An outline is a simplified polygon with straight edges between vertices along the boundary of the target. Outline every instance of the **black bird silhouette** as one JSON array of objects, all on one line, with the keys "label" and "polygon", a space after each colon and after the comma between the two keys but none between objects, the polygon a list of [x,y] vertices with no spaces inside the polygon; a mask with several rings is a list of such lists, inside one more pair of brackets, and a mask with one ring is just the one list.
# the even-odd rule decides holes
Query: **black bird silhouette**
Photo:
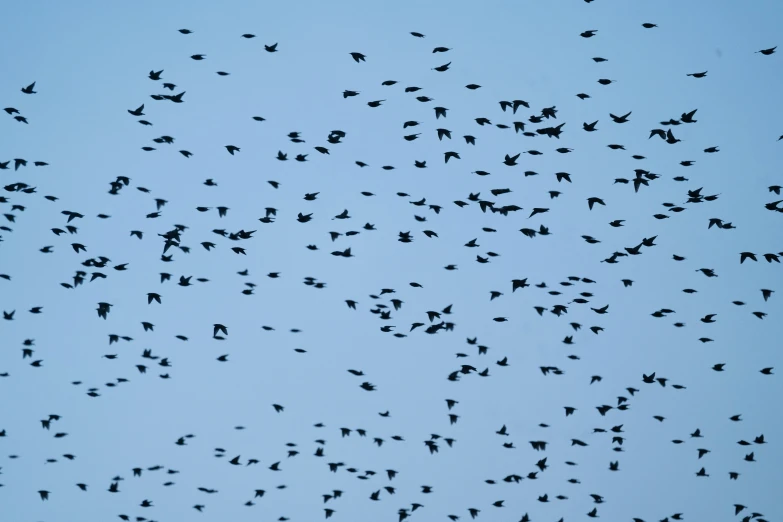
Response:
[{"label": "black bird silhouette", "polygon": [[630,116],[632,112],[630,111],[624,115],[620,116],[616,116],[616,115],[610,113],[610,117],[612,118],[615,123],[624,123],[628,121],[628,116]]}]

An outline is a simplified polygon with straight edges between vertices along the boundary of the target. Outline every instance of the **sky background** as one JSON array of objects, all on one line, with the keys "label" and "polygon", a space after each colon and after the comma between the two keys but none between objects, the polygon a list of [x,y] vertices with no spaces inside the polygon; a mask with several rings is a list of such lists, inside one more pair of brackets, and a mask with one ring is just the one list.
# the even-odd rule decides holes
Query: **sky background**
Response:
[{"label": "sky background", "polygon": [[[0,112],[0,161],[25,157],[29,166],[0,171],[1,184],[28,183],[37,193],[3,192],[2,214],[14,214],[0,246],[0,307],[15,318],[0,325],[0,409],[0,519],[12,521],[106,521],[120,514],[152,520],[318,520],[332,507],[334,520],[396,520],[398,509],[423,504],[411,517],[442,520],[478,507],[480,520],[580,520],[595,506],[601,519],[657,521],[680,511],[686,520],[730,520],[735,502],[776,521],[783,515],[777,497],[783,485],[779,377],[759,374],[761,368],[780,367],[781,266],[759,256],[782,251],[783,215],[763,208],[777,197],[766,188],[780,183],[780,56],[755,53],[779,44],[781,7],[774,1],[555,2],[149,2],[17,2],[6,6],[0,98],[28,119],[28,126]],[[378,329],[388,323],[403,333],[451,303],[454,331],[427,335],[422,327],[400,339]],[[565,124],[560,139],[514,133],[513,124],[556,105],[558,118],[526,129]],[[483,199],[524,208],[507,216],[453,204],[479,191]],[[648,131],[695,108],[697,123],[671,127],[681,143],[669,145]],[[170,264],[161,261],[162,237],[178,223],[187,228]],[[656,234],[656,246],[608,265],[600,260]],[[638,167],[662,176],[638,191],[613,179],[633,177]],[[392,296],[405,302],[386,322],[368,311]],[[107,256],[106,278],[90,282],[83,260]],[[569,303],[580,291],[593,293],[589,304],[571,303],[562,317],[533,309]],[[50,229],[65,226],[64,210],[79,212],[78,234],[55,236]],[[490,377],[445,378],[462,364],[489,369]],[[505,484],[507,474],[528,475],[543,456],[550,467],[535,479]],[[611,434],[592,431],[623,424],[624,453],[612,452]],[[423,443],[432,433],[457,440],[431,456]],[[256,230],[252,239],[234,244],[211,230]],[[152,100],[172,81],[185,103]],[[600,416],[594,407],[617,404],[617,396],[628,397],[630,408]],[[687,191],[700,188],[717,201],[686,205]],[[531,108],[501,112],[499,100],[525,99]],[[60,287],[81,268],[89,280],[73,290]],[[118,196],[106,194],[117,175],[132,179]],[[140,357],[144,348],[171,361],[170,369]],[[522,154],[516,167],[503,166],[503,156],[530,150],[543,155]],[[548,226],[552,235],[527,238],[518,230]],[[369,494],[390,484],[398,491],[372,503]],[[670,380],[666,387],[641,382],[651,371]],[[325,137],[336,128],[347,133],[342,143],[330,146]],[[733,231],[706,227],[711,217],[735,224]],[[99,301],[115,305],[104,322],[94,311]],[[213,323],[229,326],[225,341],[212,338]],[[366,429],[368,437],[340,436],[341,427]],[[127,113],[143,103],[147,127]],[[482,356],[464,340],[475,337],[490,350]],[[275,223],[260,223],[266,207],[278,208]],[[24,339],[34,339],[32,359],[21,359]],[[409,203],[422,199],[444,207],[440,213]],[[760,262],[738,263],[742,251],[756,252]],[[511,293],[511,280],[524,278],[532,286]],[[106,491],[115,475],[123,476],[118,495]],[[631,112],[628,124],[615,124],[608,115]],[[323,290],[301,284],[306,276],[327,283]],[[570,275],[597,281],[561,287]],[[558,366],[565,375],[541,375],[540,366]],[[453,140],[437,141],[436,128],[451,129]],[[607,204],[587,210],[587,197],[601,197]],[[325,439],[324,458],[313,457],[317,439]],[[478,126],[479,116],[513,127]],[[762,433],[769,444],[739,447]],[[321,496],[336,489],[345,493],[325,505]],[[193,276],[193,287],[176,286],[179,275]],[[573,183],[557,183],[555,172],[570,172]],[[147,292],[159,292],[163,303],[147,305]],[[533,451],[530,440],[548,441],[546,452]],[[448,107],[448,117],[435,120],[433,106]],[[474,260],[490,251],[501,254],[483,265]],[[661,319],[649,315],[663,307],[677,312]],[[108,346],[109,333],[134,338]],[[291,143],[285,135],[298,130],[306,143]],[[362,233],[330,241],[329,231]],[[686,207],[679,215],[666,210],[665,201]],[[172,145],[151,142],[162,134],[176,138]],[[297,213],[314,213],[311,223],[297,223]],[[155,197],[168,201],[154,220]],[[581,123],[597,121],[597,132],[583,132]],[[241,295],[247,281],[257,285],[253,296]],[[38,421],[59,414],[47,432]],[[346,463],[337,474],[329,472],[327,462]],[[196,435],[182,448],[173,443],[186,434]],[[355,258],[328,255],[350,247]],[[349,52],[365,53],[367,62],[355,63]],[[602,494],[606,503],[594,506],[590,493]],[[372,393],[358,387],[364,380],[378,386]],[[87,253],[73,253],[73,241],[87,246]],[[706,278],[699,268],[713,268],[719,277]],[[698,321],[707,314],[718,314],[713,325]],[[760,288],[778,291],[764,303]],[[247,508],[256,488],[267,492]],[[49,502],[41,502],[37,490],[51,491]],[[34,80],[36,95],[19,92]],[[528,220],[533,207],[551,209]],[[446,150],[462,156],[443,164]],[[146,76],[163,68],[161,83]],[[301,454],[286,459],[287,443]],[[383,287],[397,292],[374,300]],[[608,305],[601,317],[588,308]],[[332,220],[346,208],[351,219]],[[460,401],[449,413],[444,399]],[[384,469],[400,471],[390,483]],[[407,230],[413,243],[396,241]],[[474,237],[481,248],[462,247]],[[696,448],[712,450],[699,461]],[[344,100],[344,89],[362,93]],[[510,437],[495,434],[505,423]],[[239,454],[244,466],[227,464]],[[703,465],[710,478],[694,476]],[[160,271],[174,276],[161,285]],[[413,143],[401,136],[422,133]]]}]

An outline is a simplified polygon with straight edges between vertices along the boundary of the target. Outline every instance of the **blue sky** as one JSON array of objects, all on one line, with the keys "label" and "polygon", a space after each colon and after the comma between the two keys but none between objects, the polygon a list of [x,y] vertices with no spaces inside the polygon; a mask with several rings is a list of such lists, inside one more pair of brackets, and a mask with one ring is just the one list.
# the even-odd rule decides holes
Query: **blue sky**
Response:
[{"label": "blue sky", "polygon": [[[779,56],[755,53],[779,44],[780,7],[773,2],[570,2],[255,3],[251,2],[18,3],[4,9],[8,52],[3,54],[2,104],[20,110],[28,125],[0,112],[0,161],[27,158],[29,166],[0,171],[3,185],[26,182],[36,193],[3,192],[2,213],[13,215],[0,246],[0,308],[15,317],[0,327],[0,419],[0,506],[10,521],[110,520],[120,514],[152,520],[314,520],[334,508],[333,520],[396,520],[398,509],[423,504],[411,517],[442,520],[478,507],[480,520],[579,520],[595,506],[601,519],[655,521],[679,512],[688,520],[729,520],[736,502],[772,521],[779,519],[783,426],[774,413],[781,380],[758,370],[782,366],[779,355],[781,267],[760,256],[781,251],[781,214],[763,207],[778,197],[766,188],[780,183]],[[430,335],[409,326],[452,304],[454,329]],[[472,193],[497,204],[523,207],[507,216],[453,204]],[[173,263],[161,262],[162,238],[176,224],[188,226],[180,241],[191,253],[173,248]],[[514,133],[513,121],[526,121],[526,131],[566,122],[560,139]],[[611,265],[600,261],[653,235],[657,245]],[[661,175],[637,192],[615,178],[634,179],[634,168]],[[387,322],[368,310],[392,297],[404,302]],[[463,363],[490,370],[487,379],[472,373],[453,383],[445,378]],[[79,212],[78,233],[55,236],[50,229],[66,225],[65,210]],[[550,468],[515,485],[501,481],[508,474],[527,475],[544,456]],[[423,442],[433,434],[457,439],[431,456]],[[252,239],[234,243],[211,230],[256,230]],[[613,452],[612,434],[592,432],[623,424],[623,452]],[[659,123],[696,109],[696,123],[665,127]],[[629,410],[598,415],[595,406],[618,405],[617,396],[628,397]],[[718,200],[687,205],[687,191],[700,188]],[[682,142],[671,145],[648,133],[669,127]],[[567,315],[537,314],[533,307],[568,304]],[[150,94],[184,92],[183,104],[152,100]],[[502,112],[499,100],[525,100],[531,108]],[[535,125],[527,119],[554,105],[558,116]],[[119,195],[106,194],[118,175],[131,178]],[[111,260],[103,269],[83,268],[82,261],[103,256]],[[173,364],[167,369],[140,355],[146,348]],[[397,492],[373,503],[369,494],[391,484]],[[549,227],[550,236],[524,237],[519,229]],[[64,289],[78,269],[89,273],[77,289]],[[670,379],[666,387],[641,382],[651,372]],[[503,157],[532,150],[543,155],[521,154],[516,167],[504,166]],[[114,305],[105,322],[94,311],[99,301]],[[229,327],[225,341],[211,337],[214,322]],[[257,466],[229,466],[235,455],[260,461]],[[732,223],[737,229],[707,228],[711,217]],[[143,104],[149,127],[127,113]],[[274,223],[259,223],[267,206],[278,209]],[[490,350],[483,356],[464,340],[475,337]],[[24,339],[34,339],[33,357],[21,359]],[[510,280],[524,278],[532,285],[512,293]],[[118,495],[106,491],[115,475],[123,476]],[[336,128],[347,135],[332,146],[325,139]],[[327,283],[322,290],[301,284],[306,276]],[[541,375],[540,366],[558,366],[565,375]],[[755,252],[760,261],[738,263],[742,251]],[[379,330],[386,324],[409,336],[400,339]],[[313,457],[317,439],[325,439],[324,458]],[[608,116],[631,112],[628,123],[616,124]],[[740,447],[762,433],[769,444]],[[193,287],[177,287],[179,276],[193,276]],[[437,128],[451,129],[453,140],[437,139]],[[589,304],[570,303],[581,292],[590,292]],[[530,441],[547,440],[547,451],[533,451]],[[663,319],[649,315],[663,307],[676,311]],[[324,504],[322,496],[336,489],[345,494]],[[569,172],[573,183],[557,182],[555,172]],[[449,108],[447,118],[435,119],[434,106]],[[149,291],[162,295],[162,303],[146,304]],[[172,145],[151,142],[164,134],[176,138]],[[60,414],[47,432],[38,421]],[[155,197],[168,201],[154,220]],[[398,243],[398,234],[409,230],[414,242]],[[572,276],[596,281],[561,286]],[[253,296],[242,295],[246,281],[257,285]],[[109,345],[110,333],[134,339]],[[581,123],[597,121],[597,132],[584,132]],[[368,431],[342,438],[341,427]],[[329,256],[350,246],[354,258]],[[424,198],[442,211],[410,204]],[[329,231],[361,233],[330,240]],[[338,473],[329,472],[327,462],[345,462]],[[296,131],[306,143],[291,143],[286,134]],[[173,443],[187,433],[194,435],[183,448]],[[299,213],[314,214],[311,223],[296,222]],[[671,213],[662,203],[681,205],[686,211]],[[88,251],[75,254],[70,243],[83,243]],[[713,268],[719,277],[704,277],[699,268]],[[350,52],[366,54],[366,62],[355,63]],[[588,210],[590,196],[607,203]],[[36,95],[19,92],[34,80]],[[256,488],[267,492],[246,507]],[[366,381],[378,386],[372,393],[358,387]],[[288,442],[301,454],[287,459]],[[89,283],[93,270],[108,276]],[[776,290],[765,303],[760,289]],[[443,163],[448,150],[462,157]],[[460,401],[449,413],[444,399]],[[347,208],[350,220],[332,219]],[[550,211],[528,218],[533,207]],[[606,316],[590,311],[609,304]],[[390,483],[384,470],[400,471]],[[163,69],[161,82],[147,75]],[[495,434],[505,423],[510,437]],[[715,324],[698,320],[715,313]],[[694,476],[703,465],[710,477]]]}]

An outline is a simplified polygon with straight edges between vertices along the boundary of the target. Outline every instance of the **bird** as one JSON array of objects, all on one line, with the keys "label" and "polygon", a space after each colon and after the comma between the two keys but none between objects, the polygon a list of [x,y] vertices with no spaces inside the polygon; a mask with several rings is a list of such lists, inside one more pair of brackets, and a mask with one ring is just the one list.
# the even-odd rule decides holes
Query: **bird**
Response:
[{"label": "bird", "polygon": [[592,210],[594,205],[595,204],[599,204],[605,206],[606,206],[605,202],[600,198],[595,197],[591,197],[587,199],[589,209]]},{"label": "bird", "polygon": [[616,115],[610,113],[610,116],[615,123],[625,123],[630,120],[628,120],[628,116],[630,116],[632,112],[633,111],[630,111],[624,115],[620,116],[616,116]]}]

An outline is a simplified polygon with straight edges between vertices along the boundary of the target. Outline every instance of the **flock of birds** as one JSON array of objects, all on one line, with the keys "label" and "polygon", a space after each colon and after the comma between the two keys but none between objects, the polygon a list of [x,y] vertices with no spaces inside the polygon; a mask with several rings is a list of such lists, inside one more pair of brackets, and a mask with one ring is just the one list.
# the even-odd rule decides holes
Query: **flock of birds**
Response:
[{"label": "flock of birds", "polygon": [[[195,206],[191,212],[209,214],[215,227],[210,233],[182,224],[170,226],[157,224],[165,215],[167,200],[154,194],[152,190],[134,183],[130,176],[120,175],[108,181],[107,198],[121,197],[132,190],[143,192],[153,207],[143,213],[152,232],[139,228],[121,231],[140,253],[160,263],[160,273],[138,275],[147,284],[154,282],[162,289],[151,291],[130,288],[151,307],[165,306],[168,294],[177,291],[171,285],[183,287],[209,284],[208,278],[177,274],[174,262],[181,256],[208,255],[215,250],[228,250],[249,260],[261,254],[250,246],[263,234],[264,227],[273,227],[282,220],[296,221],[303,226],[318,219],[328,219],[345,226],[339,231],[333,231],[325,242],[331,245],[349,239],[360,242],[364,234],[385,234],[403,244],[439,240],[439,235],[430,222],[445,223],[451,213],[468,211],[498,216],[498,228],[483,227],[481,233],[487,236],[501,232],[500,225],[512,224],[517,233],[534,240],[553,234],[548,225],[534,220],[567,210],[557,207],[557,199],[566,193],[568,185],[584,182],[569,172],[555,172],[551,179],[551,188],[546,196],[547,206],[522,207],[500,200],[518,189],[514,186],[474,192],[452,202],[435,203],[428,197],[415,197],[400,191],[397,196],[408,201],[416,224],[421,230],[388,231],[378,229],[370,222],[354,227],[348,225],[355,216],[338,200],[332,202],[342,210],[325,217],[307,210],[305,206],[321,197],[320,191],[305,192],[302,196],[302,210],[266,206],[256,225],[249,224],[238,231],[220,228],[219,221],[234,210],[226,206]],[[0,229],[0,271],[3,260],[13,256],[27,257],[32,253],[14,250],[14,225],[38,206],[40,198],[52,205],[60,205],[62,218],[50,228],[51,245],[43,245],[39,253],[57,255],[74,267],[72,276],[60,283],[60,292],[79,292],[84,285],[116,283],[119,273],[135,270],[133,264],[115,259],[111,252],[101,252],[98,245],[86,244],[79,241],[80,225],[88,226],[96,220],[110,220],[112,216],[105,214],[94,216],[79,212],[79,201],[68,201],[64,206],[57,196],[46,194],[43,178],[38,185],[27,183],[29,168],[56,168],[56,160],[50,165],[46,161],[12,158],[0,162],[4,193],[0,198],[0,208],[6,222]],[[326,448],[330,437],[368,436],[368,430],[342,427],[313,420],[314,428],[319,434],[313,448],[305,449],[300,442],[289,442],[283,452],[284,458],[262,459],[233,454],[222,447],[214,448],[214,457],[225,460],[226,474],[233,467],[264,466],[272,473],[282,471],[289,459],[314,459],[335,474],[351,473],[360,480],[374,483],[369,489],[360,484],[350,490],[331,489],[323,495],[323,517],[340,519],[340,503],[346,501],[358,503],[366,500],[388,504],[389,518],[396,517],[398,522],[419,517],[423,512],[430,520],[445,516],[455,522],[461,518],[480,519],[506,507],[502,498],[488,505],[472,505],[468,499],[451,513],[427,513],[427,494],[437,494],[437,486],[422,485],[419,491],[397,491],[394,480],[398,473],[406,473],[402,462],[383,470],[359,469],[348,463],[350,454],[329,458]],[[481,116],[474,118],[477,134],[488,128],[506,129],[523,139],[537,138],[537,148],[508,153],[504,157],[487,159],[487,169],[471,172],[482,180],[493,170],[509,169],[526,179],[540,174],[523,166],[523,155],[568,154],[574,150],[566,145],[568,133],[600,131],[603,126],[624,125],[633,121],[633,111],[608,115],[610,122],[597,115],[596,120],[578,125],[561,121],[557,107],[537,107],[523,99],[499,100],[492,118]],[[622,304],[611,304],[600,301],[600,289],[611,282],[594,280],[589,273],[590,260],[585,260],[582,269],[586,275],[569,276],[560,281],[538,281],[533,275],[509,277],[507,289],[486,289],[488,300],[534,295],[550,300],[552,304],[529,306],[530,316],[554,316],[562,320],[563,344],[570,347],[584,328],[599,337],[611,326],[612,311]],[[624,427],[638,421],[629,410],[638,393],[651,393],[663,389],[687,393],[685,384],[674,382],[652,369],[648,373],[634,377],[621,389],[614,403],[598,404],[591,413],[567,404],[559,414],[565,417],[595,415],[602,426],[592,430],[601,440],[586,442],[584,436],[570,437],[570,446],[583,447],[602,443],[611,447],[618,457],[606,463],[606,471],[619,472],[623,469],[620,458],[627,447]],[[388,335],[423,345],[434,335],[450,335],[458,329],[454,319],[470,305],[466,302],[424,311],[407,327],[392,319],[409,305],[401,298],[414,292],[427,293],[428,281],[410,281],[407,289],[389,287],[370,291],[370,313],[380,322],[378,335]],[[544,493],[525,502],[558,503],[579,495],[588,496],[595,505],[582,516],[599,518],[604,504],[613,501],[610,492],[591,493],[578,486],[589,481],[589,470],[578,472],[577,461],[562,461],[557,454],[549,454],[551,444],[544,438],[529,441],[529,451],[541,452],[527,469],[501,477],[485,479],[487,485],[527,483],[545,478],[550,467],[572,468],[575,476],[567,481],[573,489],[568,495]],[[457,362],[447,374],[434,376],[453,382],[453,395],[439,398],[448,421],[442,430],[447,430],[471,414],[460,410],[460,381],[481,377],[489,377],[506,370],[514,367],[514,355],[504,355],[491,363],[480,362],[490,349],[469,333],[466,350],[457,353]],[[117,109],[130,121],[151,130],[151,143],[140,146],[143,153],[160,154],[176,142],[176,137],[155,133],[156,103],[187,103],[186,90],[169,79],[164,69],[151,69],[148,75],[152,100]],[[672,443],[694,445],[693,474],[700,479],[719,480],[742,480],[743,474],[753,475],[753,468],[747,465],[763,455],[767,441],[762,433],[751,434],[737,443],[747,450],[743,458],[717,465],[706,456],[712,452],[705,436],[697,429]],[[400,119],[401,140],[413,142],[427,135],[436,136],[439,144],[463,142],[465,147],[479,147],[482,135],[474,135],[471,130],[450,128],[451,108],[437,106],[424,87],[406,86],[404,90],[417,103],[431,109],[425,121]],[[685,175],[665,176],[644,168],[646,156],[634,154],[639,166],[626,176],[614,179],[614,184],[627,186],[630,197],[642,191],[653,191],[655,185],[666,182],[666,177],[683,185],[683,203],[663,202],[663,208],[652,216],[656,220],[666,220],[697,205],[703,206],[722,198],[730,198],[732,194],[714,194],[702,187],[686,187],[689,180]],[[15,493],[20,496],[37,494],[42,501],[57,502],[64,496],[102,494],[123,496],[123,483],[136,477],[147,477],[156,472],[165,476],[158,494],[165,495],[165,489],[174,487],[178,470],[157,464],[153,466],[119,469],[114,477],[96,477],[87,483],[75,478],[71,487]],[[125,366],[137,374],[137,378],[127,375],[101,385],[86,384],[79,379],[70,385],[83,388],[88,400],[110,400],[110,389],[120,386],[132,386],[137,379],[149,378],[149,374],[157,373],[159,378],[175,380],[176,361],[155,349],[144,347],[140,360]],[[3,356],[0,372],[0,387],[5,379],[25,379],[25,371],[46,366],[46,354],[52,347],[36,345],[34,326],[27,337],[17,341],[0,334],[4,351],[11,352],[13,343],[21,343],[21,354],[13,359]],[[278,151],[275,158],[280,162],[293,161],[303,163],[317,160],[326,166],[332,151],[351,139],[350,133],[339,129],[330,130],[319,145],[310,148],[301,132],[289,132],[286,137],[301,151],[294,154]],[[134,341],[133,336],[116,334],[111,326],[116,310],[109,296],[106,301],[95,303],[96,324],[87,324],[84,328],[105,330],[110,353],[98,356],[117,364],[131,358],[116,348]],[[24,321],[23,314],[46,314],[48,306],[43,305],[20,311],[13,305],[23,297],[24,289],[12,285],[20,274],[0,273],[0,296],[8,308],[3,310],[3,321]],[[186,317],[181,317],[182,326],[192,332],[193,339],[183,334],[175,336],[182,342],[198,343],[229,339],[236,325],[224,319],[208,325],[189,324]],[[680,143],[678,128],[698,125],[698,109],[688,109],[679,116],[661,122],[649,131],[649,140],[661,140],[672,146]],[[758,294],[748,297],[748,302],[733,300],[738,313],[751,313],[760,320],[778,321],[767,316],[776,297],[775,285],[780,275],[765,287],[755,290]],[[627,263],[629,259],[659,248],[658,235],[644,237],[640,234],[634,244],[609,252],[594,261],[609,264]],[[22,96],[15,98],[6,93],[5,98],[16,100],[3,110],[21,125],[38,125],[39,121],[28,121],[23,108],[35,103],[35,95],[48,87],[33,82],[21,89]],[[339,282],[328,283],[307,275],[302,282],[315,289],[330,289],[334,303],[347,308],[346,313],[353,313],[367,307],[367,301],[357,296],[340,295]],[[117,514],[122,521],[157,522],[154,498],[131,499],[136,507]],[[423,457],[440,453],[460,443],[453,435],[433,433],[424,442]],[[727,504],[726,509],[744,522],[767,522],[761,507],[734,504],[728,499],[719,499]],[[342,245],[328,248],[324,245],[301,245],[316,256],[322,254],[342,258],[359,258],[351,263],[361,263],[361,256],[355,254],[352,246]],[[40,420],[40,426],[58,440],[69,435],[62,426],[68,425],[69,419],[61,414],[46,414]],[[180,493],[186,508],[209,514],[211,496],[220,492],[212,487],[199,487],[196,501],[188,502],[189,495]],[[575,365],[589,354],[570,354],[558,365],[544,364],[539,367],[542,378],[565,375],[569,366]],[[737,251],[737,262],[780,264],[783,252]],[[682,290],[686,294],[694,294],[704,282],[720,276],[712,267],[691,266],[693,286]],[[346,368],[344,379],[356,379],[357,393],[373,392],[378,389],[371,376],[358,369]],[[372,110],[383,107],[387,99],[363,98],[362,91],[347,89],[342,92],[342,103],[364,103]],[[246,269],[230,276],[240,278],[243,283],[237,299],[247,299],[251,307],[259,285],[249,280],[252,270]],[[424,52],[449,57],[433,68],[432,74],[448,74],[451,64],[452,48],[437,46]],[[633,522],[650,522],[654,520],[687,520],[686,514],[673,512],[660,514],[640,513],[633,517]],[[769,213],[772,227],[780,227],[779,214],[783,212],[783,199],[758,204]],[[263,506],[269,495],[266,489],[250,487],[247,491],[246,507]],[[369,436],[378,448],[383,449],[396,442],[407,442],[404,436],[374,433]],[[7,486],[14,480],[13,461],[21,456],[11,454],[0,470],[0,486]],[[509,429],[505,425],[492,429],[504,448],[516,449]],[[480,264],[488,264],[502,254],[493,251],[467,250],[478,254],[468,258]],[[584,211],[592,212],[608,206],[608,197],[591,196],[587,199]],[[197,434],[187,434],[169,442],[178,451],[187,451]],[[717,218],[710,218],[705,229],[733,230],[739,225]],[[16,436],[14,426],[0,426],[0,449]],[[351,52],[338,59],[353,60],[360,68],[373,57],[359,52]],[[242,143],[224,143],[226,160],[244,153]],[[775,379],[774,364],[758,368],[757,375],[742,378]],[[451,166],[462,159],[460,150],[443,151],[443,163]],[[269,180],[271,199],[278,189],[281,193],[294,183]],[[468,238],[464,245],[454,245],[458,249],[481,249],[482,238]],[[650,314],[656,318],[677,317],[674,309],[660,308]],[[394,412],[379,404],[378,415],[389,423],[394,423]],[[285,44],[273,43],[262,48],[269,53],[285,53]],[[139,335],[154,331],[156,324],[140,319]],[[696,71],[686,74],[695,81],[709,81],[708,71]],[[203,180],[203,185],[218,193],[221,186],[217,177]],[[763,60],[775,60],[776,46],[758,51]],[[354,264],[350,269],[354,276],[373,269],[372,265]],[[76,455],[65,453],[60,457],[46,459],[48,464],[77,459]],[[194,54],[181,59],[209,63],[210,54]],[[716,313],[705,313],[699,322],[708,325],[719,320]],[[591,245],[602,245],[602,240],[586,233],[580,239]],[[198,157],[199,151],[182,148],[177,152],[187,159]],[[584,39],[601,38],[598,30],[586,30],[579,35]],[[426,169],[429,161],[416,159],[409,164],[412,169]],[[42,484],[46,483],[46,468],[31,471]],[[615,229],[626,226],[626,219],[612,219],[607,225]],[[197,39],[197,31],[179,29],[182,38]],[[217,356],[215,364],[231,364],[229,353]],[[601,89],[615,83],[613,79],[599,78],[597,82]],[[270,405],[277,414],[287,414],[284,403]],[[702,148],[704,154],[721,154],[720,146]],[[640,30],[659,31],[657,24],[642,23]],[[356,159],[354,168],[361,169],[377,167]],[[730,371],[723,362],[712,365],[714,372]],[[593,375],[588,385],[600,385],[605,376]],[[407,37],[426,42],[424,33],[412,32]],[[509,322],[511,317],[499,315],[490,319],[496,323]],[[521,517],[521,522],[535,520],[524,511],[511,517]],[[777,197],[781,194],[782,186],[774,185],[767,189]],[[288,274],[271,272],[265,275],[272,279],[285,278]],[[248,115],[259,124],[269,125],[263,116]],[[626,288],[633,287],[634,279],[617,279]],[[611,150],[626,151],[622,144],[612,143],[607,145]],[[671,256],[675,263],[683,263],[687,258],[676,253]],[[382,83],[382,88],[393,88],[399,81],[389,80]],[[744,421],[740,414],[725,420],[731,424]],[[470,83],[464,87],[469,91],[478,91],[482,85]],[[701,344],[715,341],[703,333],[698,339]],[[186,240],[203,233],[195,245],[187,245]],[[460,267],[457,263],[442,267],[447,271],[458,271]],[[574,94],[587,103],[591,95],[581,92]],[[681,167],[691,167],[697,160],[682,160]],[[372,198],[377,195],[368,191],[360,191],[361,197]],[[688,327],[683,319],[672,323],[677,328]],[[556,512],[551,512],[551,521],[565,519]],[[252,33],[237,35],[248,40],[256,38]],[[391,171],[398,167],[384,164],[382,170]],[[306,358],[308,350],[297,348],[298,353]],[[549,425],[541,422],[538,426],[545,432]],[[654,420],[664,422],[665,416],[655,415]],[[608,60],[597,56],[593,61],[600,63]],[[219,76],[228,76],[230,72],[216,71]],[[783,140],[783,136],[773,136],[770,141]],[[492,123],[507,118],[512,120],[507,123]],[[528,451],[520,441],[519,451]],[[106,295],[111,296],[111,286],[107,286]],[[405,256],[404,252],[395,251],[393,255]],[[278,520],[290,520],[284,513]],[[270,326],[262,326],[267,332],[274,329]],[[454,499],[453,504],[457,505],[464,499]],[[0,500],[5,494],[0,487]],[[384,476],[387,482],[378,484]],[[556,444],[552,451],[560,451]],[[378,212],[388,212],[379,207]],[[87,454],[78,457],[88,459]]]}]

